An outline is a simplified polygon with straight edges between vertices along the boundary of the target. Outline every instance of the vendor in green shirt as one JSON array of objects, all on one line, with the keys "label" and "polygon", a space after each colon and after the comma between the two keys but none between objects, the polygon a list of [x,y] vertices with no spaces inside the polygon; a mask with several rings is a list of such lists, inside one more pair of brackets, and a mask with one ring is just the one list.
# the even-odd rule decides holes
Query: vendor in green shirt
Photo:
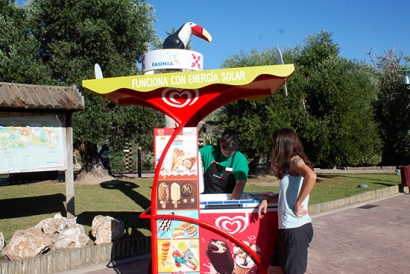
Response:
[{"label": "vendor in green shirt", "polygon": [[246,183],[249,169],[247,159],[242,153],[238,151],[239,139],[237,132],[233,130],[228,130],[223,133],[216,146],[212,145],[207,145],[199,149],[204,170],[204,194],[215,193],[232,193],[231,199],[240,199]]}]

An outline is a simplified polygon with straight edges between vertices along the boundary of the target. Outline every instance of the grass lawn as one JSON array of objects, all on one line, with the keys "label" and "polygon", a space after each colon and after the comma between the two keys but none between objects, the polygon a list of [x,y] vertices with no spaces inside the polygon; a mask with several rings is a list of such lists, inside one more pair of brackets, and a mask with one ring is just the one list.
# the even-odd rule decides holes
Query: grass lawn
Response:
[{"label": "grass lawn", "polygon": [[[139,218],[140,214],[150,206],[152,178],[115,179],[97,184],[75,184],[75,207],[77,218],[77,223],[84,225],[86,232],[89,232],[93,218],[97,215],[107,215],[124,221],[127,237],[136,238],[151,235],[149,220]],[[0,186],[0,230],[3,234],[6,241],[10,240],[14,231],[34,226],[45,218],[52,218],[55,214],[59,213],[65,216],[65,183],[56,181],[40,182]],[[386,174],[318,174],[318,179],[310,198],[310,204],[315,204],[351,196],[368,191],[401,184],[401,176]],[[244,192],[271,191],[277,193],[278,189],[275,178],[269,175],[250,178]],[[368,189],[358,188],[358,184],[368,184]]]},{"label": "grass lawn", "polygon": [[[368,191],[401,184],[401,177],[393,174],[321,174],[317,173],[318,178],[314,188],[310,196],[310,204],[316,204],[330,201],[348,197]],[[249,192],[258,191],[270,191],[277,193],[279,189],[277,186],[268,186],[270,185],[265,183],[269,178],[272,182],[272,177],[267,176],[267,177],[260,176],[257,178],[251,178],[246,186],[245,191]],[[368,185],[368,188],[358,188],[359,183]]]}]

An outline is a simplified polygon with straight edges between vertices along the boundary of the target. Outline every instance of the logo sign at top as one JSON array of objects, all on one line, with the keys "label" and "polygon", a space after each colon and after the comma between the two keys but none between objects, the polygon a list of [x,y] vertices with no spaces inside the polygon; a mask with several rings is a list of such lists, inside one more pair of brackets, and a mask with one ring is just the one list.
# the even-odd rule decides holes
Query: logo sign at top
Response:
[{"label": "logo sign at top", "polygon": [[181,49],[163,49],[147,52],[143,57],[143,73],[148,74],[163,73],[169,71],[192,71],[203,70],[203,58],[202,54],[194,51]]}]

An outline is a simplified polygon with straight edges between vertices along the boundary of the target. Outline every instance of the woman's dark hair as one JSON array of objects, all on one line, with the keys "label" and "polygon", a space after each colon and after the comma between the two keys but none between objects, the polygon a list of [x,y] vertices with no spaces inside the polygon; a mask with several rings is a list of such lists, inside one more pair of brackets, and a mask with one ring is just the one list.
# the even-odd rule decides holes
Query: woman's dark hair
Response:
[{"label": "woman's dark hair", "polygon": [[304,151],[303,146],[298,135],[292,130],[287,128],[283,128],[277,130],[272,133],[272,150],[271,167],[275,176],[280,179],[282,179],[288,167],[288,163],[290,159],[294,156],[298,156],[304,161],[306,165],[313,169],[313,165],[307,156]]}]

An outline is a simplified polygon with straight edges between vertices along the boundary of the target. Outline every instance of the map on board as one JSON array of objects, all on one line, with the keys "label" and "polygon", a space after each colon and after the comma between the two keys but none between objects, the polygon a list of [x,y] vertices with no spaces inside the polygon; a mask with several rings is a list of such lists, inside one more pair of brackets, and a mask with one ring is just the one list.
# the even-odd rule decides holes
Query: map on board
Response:
[{"label": "map on board", "polygon": [[24,117],[0,118],[0,173],[6,173],[48,170],[61,170],[65,168],[65,157],[63,133],[63,125],[60,119],[56,116],[38,116],[34,117]]}]

